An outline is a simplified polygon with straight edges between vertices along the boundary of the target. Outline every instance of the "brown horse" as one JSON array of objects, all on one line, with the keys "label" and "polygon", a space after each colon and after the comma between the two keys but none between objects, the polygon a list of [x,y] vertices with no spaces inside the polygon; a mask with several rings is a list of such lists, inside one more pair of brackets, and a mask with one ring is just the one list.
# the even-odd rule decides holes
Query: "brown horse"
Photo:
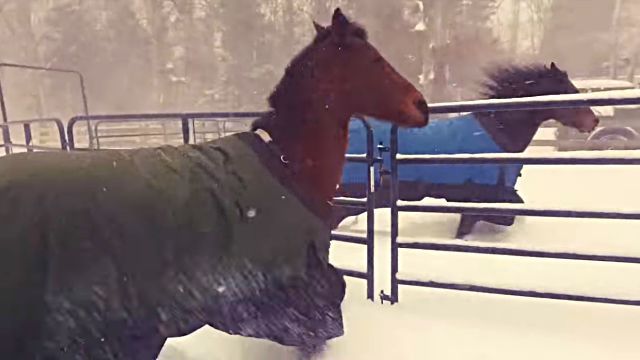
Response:
[{"label": "brown horse", "polygon": [[0,330],[0,359],[154,359],[167,337],[183,336],[206,324],[227,333],[266,339],[303,349],[308,355],[329,339],[343,335],[341,304],[346,286],[340,273],[328,263],[330,204],[340,178],[346,149],[349,119],[354,113],[376,116],[406,127],[421,127],[428,123],[428,106],[421,94],[394,70],[367,40],[366,32],[336,9],[329,27],[316,26],[317,34],[312,43],[293,59],[269,100],[273,111],[253,124],[255,131],[236,134],[202,144],[128,150],[61,153],[26,153],[0,157],[0,217],[5,222],[0,237]]},{"label": "brown horse", "polygon": [[261,128],[269,132],[286,157],[287,161],[296,169],[294,177],[308,194],[313,194],[317,201],[328,202],[334,197],[344,163],[348,139],[348,127],[352,115],[357,114],[386,119],[404,127],[422,127],[428,123],[428,106],[420,92],[396,71],[367,40],[367,32],[360,26],[351,22],[337,9],[334,13],[331,26],[323,27],[314,22],[317,33],[311,45],[302,51],[286,69],[284,77],[269,98],[269,104],[273,110],[253,124],[253,129]]},{"label": "brown horse", "polygon": [[[599,120],[589,107],[579,108],[547,109],[520,111],[477,112],[431,123],[428,127],[415,130],[399,132],[399,152],[405,154],[495,153],[500,152],[516,153],[524,151],[529,145],[540,126],[547,120],[554,119],[563,125],[590,133],[597,125]],[[507,165],[458,165],[442,164],[438,165],[404,165],[399,168],[399,199],[409,201],[421,200],[426,197],[441,198],[456,202],[488,202],[523,203],[514,188],[522,166],[517,164]],[[565,71],[560,70],[554,62],[548,66],[540,64],[521,66],[498,66],[489,70],[482,95],[487,98],[499,99],[558,94],[574,94],[578,92]],[[366,186],[358,175],[360,164],[348,164],[338,194],[348,197],[364,197]],[[456,237],[461,238],[470,233],[475,223],[482,220],[501,225],[512,225],[515,217],[463,215]],[[370,122],[379,141],[388,146],[389,125],[378,121]],[[336,207],[333,226],[337,226],[345,217],[359,214],[365,210],[354,208]],[[384,181],[376,197],[376,207],[388,207],[390,187]],[[361,128],[354,125],[350,147],[362,148],[362,144],[357,142],[364,138]]]}]

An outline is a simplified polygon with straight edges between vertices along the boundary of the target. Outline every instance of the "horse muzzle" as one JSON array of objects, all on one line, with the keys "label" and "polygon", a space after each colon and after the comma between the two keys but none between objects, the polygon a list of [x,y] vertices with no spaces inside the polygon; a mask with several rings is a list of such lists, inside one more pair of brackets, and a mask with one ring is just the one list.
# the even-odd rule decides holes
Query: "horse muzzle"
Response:
[{"label": "horse muzzle", "polygon": [[599,124],[600,121],[599,118],[594,118],[593,120],[588,123],[582,124],[583,125],[577,127],[578,131],[582,133],[590,133],[594,131]]}]

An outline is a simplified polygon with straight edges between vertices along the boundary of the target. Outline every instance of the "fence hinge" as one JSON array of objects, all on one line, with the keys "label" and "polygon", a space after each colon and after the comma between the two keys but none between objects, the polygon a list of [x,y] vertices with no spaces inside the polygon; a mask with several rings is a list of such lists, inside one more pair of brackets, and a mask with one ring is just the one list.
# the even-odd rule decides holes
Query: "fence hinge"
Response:
[{"label": "fence hinge", "polygon": [[396,302],[391,296],[384,293],[384,290],[381,290],[379,296],[382,305],[386,301],[387,301],[392,305],[394,305]]},{"label": "fence hinge", "polygon": [[390,147],[388,146],[386,146],[381,143],[377,146],[377,150],[380,152],[388,152],[390,151]]}]

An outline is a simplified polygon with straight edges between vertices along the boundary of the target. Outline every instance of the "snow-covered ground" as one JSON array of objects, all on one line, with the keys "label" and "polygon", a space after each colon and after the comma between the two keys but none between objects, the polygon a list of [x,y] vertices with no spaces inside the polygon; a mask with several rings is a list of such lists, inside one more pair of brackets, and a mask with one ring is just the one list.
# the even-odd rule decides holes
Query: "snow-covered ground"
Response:
[{"label": "snow-covered ground", "polygon": [[[347,335],[332,341],[322,359],[520,359],[640,359],[640,308],[628,306],[595,304],[406,287],[400,286],[400,302],[393,306],[365,300],[365,284],[363,280],[347,279],[348,293],[343,305]],[[400,250],[400,277],[430,280],[640,300],[640,265],[619,264],[488,255]],[[506,228],[480,223],[465,243],[481,246],[492,246],[596,254],[640,256],[640,221],[565,219],[522,217],[511,227]],[[640,166],[532,166],[525,166],[518,188],[527,205],[579,209],[640,211]],[[293,350],[262,341],[229,336],[207,326],[190,335],[168,340],[160,356],[161,360],[230,359],[295,359]],[[400,217],[400,241],[412,241],[459,243],[453,239],[459,216],[451,214],[405,214]],[[389,236],[389,209],[378,209],[376,213],[376,295],[383,288],[388,294]],[[362,246],[333,242],[330,262],[342,268],[365,270],[365,250]],[[366,220],[362,217],[346,219],[339,230],[364,234]]]},{"label": "snow-covered ground", "polygon": [[[347,278],[347,296],[343,304],[346,335],[332,341],[322,359],[465,359],[640,359],[640,307],[593,304],[409,287],[400,286],[400,303],[393,306],[365,300],[365,281]],[[585,295],[640,300],[640,265],[424,251],[400,250],[400,277],[404,278]],[[507,228],[480,223],[465,242],[452,239],[460,216],[453,214],[403,214],[400,218],[400,242],[431,242],[552,251],[640,257],[640,221],[569,219],[522,217],[511,227]],[[528,207],[628,211],[640,212],[640,166],[532,166],[526,166],[517,187]],[[295,359],[295,350],[265,341],[231,336],[206,326],[185,337],[168,339],[159,358],[165,360]],[[378,209],[376,213],[376,294],[383,290],[389,294],[389,209]],[[365,248],[357,245],[333,242],[330,261],[338,267],[365,271]],[[344,220],[339,232],[365,234],[365,215]],[[567,156],[576,154],[552,152],[552,148],[530,147],[529,153]],[[636,152],[587,152],[589,156],[640,155]],[[25,151],[16,147],[15,152]]]}]

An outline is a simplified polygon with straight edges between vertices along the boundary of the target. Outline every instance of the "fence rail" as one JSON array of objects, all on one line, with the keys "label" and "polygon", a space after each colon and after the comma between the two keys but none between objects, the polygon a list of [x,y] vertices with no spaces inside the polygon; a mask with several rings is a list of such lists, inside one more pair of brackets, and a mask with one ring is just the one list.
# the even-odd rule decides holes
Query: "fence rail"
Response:
[{"label": "fence rail", "polygon": [[569,155],[545,156],[517,153],[486,153],[488,154],[466,155],[397,155],[396,159],[399,164],[456,164],[511,164],[534,165],[640,165],[640,157],[625,155],[607,155],[601,156],[587,155],[583,156]]},{"label": "fence rail", "polygon": [[494,255],[501,255],[523,257],[545,258],[554,259],[577,260],[604,262],[610,262],[634,264],[640,264],[640,258],[632,257],[609,255],[603,255],[583,254],[563,252],[552,252],[536,250],[531,250],[508,248],[484,246],[462,245],[454,244],[403,242],[398,245],[404,249],[411,249],[437,251],[465,253],[470,253]]},{"label": "fence rail", "polygon": [[[135,114],[114,114],[92,115],[83,115],[72,117],[67,124],[67,137],[70,149],[74,150],[79,149],[76,143],[75,132],[77,124],[85,122],[93,133],[92,123],[104,124],[107,123],[129,123],[133,124],[143,122],[179,122],[182,128],[183,142],[189,144],[195,135],[196,127],[193,125],[194,121],[218,121],[232,119],[252,119],[257,118],[265,114],[265,112],[196,112],[194,113],[157,113]],[[95,149],[93,145],[90,141],[88,149]]]},{"label": "fence rail", "polygon": [[506,99],[500,99],[480,100],[457,102],[432,104],[428,107],[431,114],[449,114],[454,113],[477,112],[516,111],[547,109],[588,107],[605,106],[640,105],[640,97],[631,95],[623,97],[617,97],[613,98],[602,93],[591,93],[589,94],[552,95]]},{"label": "fence rail", "polygon": [[398,283],[404,285],[449,290],[464,291],[489,294],[515,296],[546,299],[572,301],[587,302],[608,304],[621,305],[640,306],[640,300],[614,299],[609,298],[567,294],[535,291],[529,290],[508,289],[466,284],[447,283],[432,281],[427,281],[403,279],[397,279]]},{"label": "fence rail", "polygon": [[398,204],[397,207],[399,211],[412,212],[454,213],[474,215],[491,215],[514,216],[549,217],[603,219],[640,220],[640,212],[635,212],[584,210],[550,209],[544,209],[528,208],[521,205],[515,205],[507,204],[501,205],[477,203],[470,204],[454,203],[450,203],[446,205]]}]

